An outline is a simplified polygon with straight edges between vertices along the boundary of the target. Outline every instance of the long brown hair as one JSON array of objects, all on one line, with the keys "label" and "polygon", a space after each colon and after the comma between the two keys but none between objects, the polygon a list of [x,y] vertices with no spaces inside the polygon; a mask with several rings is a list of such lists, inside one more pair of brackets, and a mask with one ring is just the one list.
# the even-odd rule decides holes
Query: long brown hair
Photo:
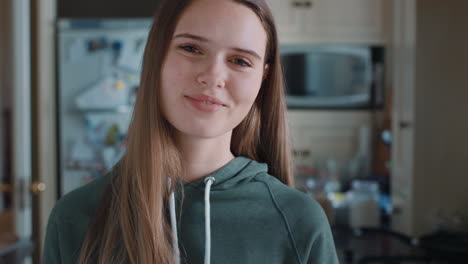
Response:
[{"label": "long brown hair", "polygon": [[[164,117],[160,105],[160,97],[161,69],[176,25],[181,15],[193,0],[163,0],[155,16],[146,46],[144,55],[140,87],[127,137],[127,149],[125,155],[114,169],[115,175],[105,192],[87,233],[77,263],[159,263],[166,264],[173,263],[171,229],[167,216],[169,195],[183,182],[179,178],[183,173],[181,156],[171,136],[173,128]],[[235,156],[243,156],[268,164],[270,174],[289,186],[293,186],[292,158],[288,139],[283,79],[279,53],[277,33],[271,12],[264,0],[231,0],[248,7],[258,16],[267,34],[267,42],[265,62],[269,67],[255,102],[244,120],[232,131],[231,150]],[[168,187],[168,176],[175,184]]]}]

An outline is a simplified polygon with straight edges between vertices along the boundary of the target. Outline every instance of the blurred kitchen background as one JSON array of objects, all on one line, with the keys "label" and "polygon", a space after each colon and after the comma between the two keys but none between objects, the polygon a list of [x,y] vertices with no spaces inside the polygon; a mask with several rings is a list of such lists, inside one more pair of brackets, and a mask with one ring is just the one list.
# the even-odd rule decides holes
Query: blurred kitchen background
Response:
[{"label": "blurred kitchen background", "polygon": [[[296,188],[316,198],[324,208],[332,227],[341,263],[468,263],[468,30],[468,2],[460,0],[269,0],[278,27],[286,85],[289,122],[293,143],[296,168]],[[125,149],[123,142],[131,116],[135,96],[138,90],[141,59],[153,13],[159,0],[126,1],[122,0],[0,0],[0,263],[39,263],[48,216],[57,199],[74,189],[103,175],[118,161]]]}]

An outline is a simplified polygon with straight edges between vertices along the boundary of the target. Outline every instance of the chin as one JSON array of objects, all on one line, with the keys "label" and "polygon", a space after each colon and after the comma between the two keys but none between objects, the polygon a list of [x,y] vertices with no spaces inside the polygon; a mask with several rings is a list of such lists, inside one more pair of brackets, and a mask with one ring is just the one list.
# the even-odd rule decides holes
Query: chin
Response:
[{"label": "chin", "polygon": [[192,137],[194,137],[206,139],[210,139],[219,137],[227,133],[225,132],[227,131],[218,131],[211,129],[193,129],[195,130],[183,131],[182,130],[183,133],[188,135]]},{"label": "chin", "polygon": [[176,126],[175,128],[181,133],[191,137],[194,137],[206,139],[216,138],[221,136],[231,131],[227,128],[213,127],[213,126],[198,124],[194,124],[188,125],[186,124],[182,126]]}]

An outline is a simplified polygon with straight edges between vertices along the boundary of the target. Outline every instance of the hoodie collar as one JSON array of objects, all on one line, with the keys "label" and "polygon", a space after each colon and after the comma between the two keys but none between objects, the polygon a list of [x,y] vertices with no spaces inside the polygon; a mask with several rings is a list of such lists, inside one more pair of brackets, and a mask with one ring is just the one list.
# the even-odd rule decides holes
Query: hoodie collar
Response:
[{"label": "hoodie collar", "polygon": [[211,188],[213,190],[220,190],[229,189],[235,186],[243,184],[248,182],[259,173],[268,171],[267,165],[263,163],[259,163],[248,158],[242,156],[238,156],[222,167],[213,173],[192,182],[184,184],[184,188],[193,188],[201,190],[205,189],[205,185],[204,181],[207,177],[211,177],[215,178],[215,181]]}]

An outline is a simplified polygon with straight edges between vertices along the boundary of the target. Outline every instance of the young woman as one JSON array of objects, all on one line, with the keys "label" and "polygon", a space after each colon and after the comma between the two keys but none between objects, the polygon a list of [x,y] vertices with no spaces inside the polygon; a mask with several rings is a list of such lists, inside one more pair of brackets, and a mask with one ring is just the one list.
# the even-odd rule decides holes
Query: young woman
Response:
[{"label": "young woman", "polygon": [[264,0],[168,0],[161,3],[147,42],[140,87],[128,136],[126,154],[108,175],[70,193],[59,201],[50,215],[44,253],[44,263],[203,263],[304,263],[338,263],[329,225],[321,207],[311,198],[293,188],[291,153],[288,142],[283,83],[276,30],[271,14]]}]

